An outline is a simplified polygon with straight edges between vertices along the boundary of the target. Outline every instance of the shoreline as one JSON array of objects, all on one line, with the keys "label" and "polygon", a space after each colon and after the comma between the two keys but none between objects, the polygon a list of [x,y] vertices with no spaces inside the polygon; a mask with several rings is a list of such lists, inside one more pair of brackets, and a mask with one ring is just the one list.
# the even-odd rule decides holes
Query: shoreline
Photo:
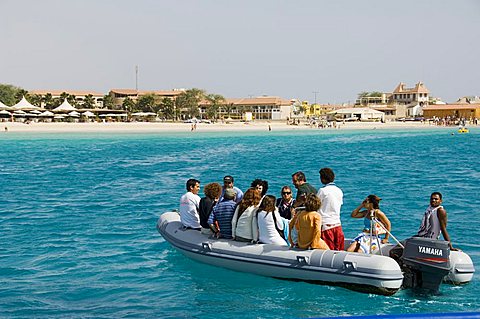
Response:
[{"label": "shoreline", "polygon": [[[176,122],[104,122],[73,123],[57,122],[50,123],[38,122],[32,122],[28,124],[17,122],[1,122],[0,129],[3,133],[14,132],[37,133],[64,133],[77,132],[102,133],[100,132],[145,133],[172,132],[192,132],[192,124]],[[415,122],[388,122],[384,123],[374,122],[353,122],[339,123],[338,128],[319,128],[310,126],[305,124],[295,125],[288,125],[283,121],[257,121],[247,123],[241,122],[208,124],[204,123],[197,124],[196,130],[191,133],[200,132],[268,132],[270,127],[272,131],[331,131],[354,130],[385,130],[418,129],[422,130],[441,129],[457,130],[458,126],[443,126],[431,125],[427,123]]]}]

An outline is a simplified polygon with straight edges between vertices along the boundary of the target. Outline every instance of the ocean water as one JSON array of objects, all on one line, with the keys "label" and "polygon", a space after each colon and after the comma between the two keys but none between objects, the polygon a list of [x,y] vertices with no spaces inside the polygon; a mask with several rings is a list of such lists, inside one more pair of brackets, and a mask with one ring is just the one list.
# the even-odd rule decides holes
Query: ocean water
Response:
[{"label": "ocean water", "polygon": [[346,237],[354,237],[360,230],[363,223],[348,216],[367,194],[375,193],[382,198],[381,208],[391,220],[394,235],[402,239],[416,233],[431,192],[442,191],[449,219],[448,229],[454,245],[468,253],[478,268],[480,264],[480,200],[480,129],[474,129],[468,134],[451,134],[455,129],[433,130],[383,131],[328,131],[232,133],[108,134],[23,134],[10,132],[0,135],[0,314],[2,318],[58,317],[91,318],[232,318],[268,318],[474,311],[480,310],[478,292],[480,288],[479,272],[466,286],[443,285],[438,296],[419,296],[405,290],[390,297],[359,293],[342,288],[285,281],[232,271],[194,262],[173,249],[156,231],[155,226],[161,213],[177,207],[186,180],[192,177],[200,179],[203,184],[221,180],[226,173],[235,176],[235,186],[246,189],[254,178],[269,180],[269,193],[278,196],[282,185],[291,185],[291,173],[303,169],[312,185],[319,186],[318,169],[325,166],[333,167],[345,196],[342,217]]}]

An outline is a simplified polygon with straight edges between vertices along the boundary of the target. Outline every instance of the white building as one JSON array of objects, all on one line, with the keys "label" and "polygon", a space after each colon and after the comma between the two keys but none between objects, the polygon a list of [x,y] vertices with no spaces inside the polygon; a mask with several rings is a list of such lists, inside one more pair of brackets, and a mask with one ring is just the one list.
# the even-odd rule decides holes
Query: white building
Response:
[{"label": "white building", "polygon": [[[292,116],[294,101],[283,99],[279,97],[265,96],[259,96],[261,97],[247,98],[227,98],[224,106],[220,107],[218,114],[219,117],[238,119],[245,119],[245,114],[250,113],[253,119],[264,120],[284,120]],[[203,119],[206,115],[206,110],[208,105],[208,101],[203,101],[200,105],[200,112]]]},{"label": "white building", "polygon": [[332,120],[361,121],[380,121],[385,122],[385,113],[380,111],[375,110],[371,108],[343,108],[345,109],[340,109],[332,111],[327,114],[327,120]]}]

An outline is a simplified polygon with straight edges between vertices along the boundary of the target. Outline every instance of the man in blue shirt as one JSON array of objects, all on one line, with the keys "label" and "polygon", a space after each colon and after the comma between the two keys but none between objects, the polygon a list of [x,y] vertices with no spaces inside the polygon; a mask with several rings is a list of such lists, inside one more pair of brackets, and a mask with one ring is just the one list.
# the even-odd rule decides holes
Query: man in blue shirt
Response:
[{"label": "man in blue shirt", "polygon": [[236,205],[235,200],[236,194],[233,188],[227,188],[225,191],[223,200],[218,203],[213,209],[208,220],[210,227],[217,237],[222,238],[232,238],[232,219],[235,211]]}]

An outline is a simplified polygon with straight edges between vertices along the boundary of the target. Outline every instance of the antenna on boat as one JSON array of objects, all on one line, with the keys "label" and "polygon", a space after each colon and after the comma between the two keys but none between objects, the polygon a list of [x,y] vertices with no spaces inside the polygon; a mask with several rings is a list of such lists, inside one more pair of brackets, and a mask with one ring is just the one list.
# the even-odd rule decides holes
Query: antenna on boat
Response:
[{"label": "antenna on boat", "polygon": [[[374,214],[374,210],[370,210],[370,237],[369,254],[373,253],[372,252],[373,232],[374,223],[373,219],[375,218]],[[379,248],[380,250],[380,245]]]}]

